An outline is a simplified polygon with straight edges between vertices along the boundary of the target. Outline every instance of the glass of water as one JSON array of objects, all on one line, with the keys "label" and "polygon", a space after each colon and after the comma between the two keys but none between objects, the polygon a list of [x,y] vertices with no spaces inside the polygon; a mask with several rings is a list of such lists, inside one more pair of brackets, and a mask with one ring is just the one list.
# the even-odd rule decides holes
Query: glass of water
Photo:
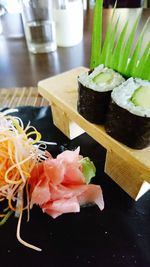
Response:
[{"label": "glass of water", "polygon": [[55,27],[55,23],[53,19],[53,1],[51,0],[23,0],[21,1],[22,11],[22,16],[25,34],[28,50],[33,53],[46,53],[55,51],[57,49],[56,40]]}]

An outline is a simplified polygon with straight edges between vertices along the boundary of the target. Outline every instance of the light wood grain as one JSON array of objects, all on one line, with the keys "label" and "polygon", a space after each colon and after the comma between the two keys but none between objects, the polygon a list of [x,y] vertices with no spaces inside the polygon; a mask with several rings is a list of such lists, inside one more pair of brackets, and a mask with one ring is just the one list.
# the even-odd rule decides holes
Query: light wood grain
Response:
[{"label": "light wood grain", "polygon": [[70,120],[67,114],[59,107],[53,103],[51,103],[51,108],[53,117],[53,121],[54,125],[62,131],[67,137],[71,139],[71,140],[75,138],[84,132],[84,130],[77,125],[77,124]]},{"label": "light wood grain", "polygon": [[150,189],[150,185],[149,183],[145,184],[145,179],[141,170],[140,171],[135,168],[130,162],[116,154],[114,151],[107,151],[105,165],[105,171],[116,183],[134,199],[137,200],[146,192]]},{"label": "light wood grain", "polygon": [[[38,89],[39,93],[49,101],[53,103],[65,113],[69,119],[69,120],[74,122],[82,128],[86,132],[91,136],[100,144],[108,150],[106,151],[115,151],[116,155],[120,156],[122,160],[124,160],[130,164],[132,171],[136,170],[136,172],[142,174],[139,179],[143,181],[150,183],[150,147],[142,150],[137,150],[131,149],[117,141],[108,135],[105,131],[104,127],[101,125],[96,125],[89,122],[82,117],[77,111],[77,76],[88,69],[84,68],[85,67],[80,67],[64,73],[42,81],[38,82]],[[120,171],[120,175],[122,175]],[[115,180],[115,176],[113,179]],[[65,117],[64,120],[65,123]],[[61,131],[61,125],[60,128]]]}]

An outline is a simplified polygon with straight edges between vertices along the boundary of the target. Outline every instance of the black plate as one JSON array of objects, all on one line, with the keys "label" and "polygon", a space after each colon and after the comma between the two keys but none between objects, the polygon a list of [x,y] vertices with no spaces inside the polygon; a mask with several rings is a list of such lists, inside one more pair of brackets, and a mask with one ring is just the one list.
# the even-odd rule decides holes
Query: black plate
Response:
[{"label": "black plate", "polygon": [[27,107],[20,107],[17,115],[22,118],[25,124],[30,120],[32,124],[42,133],[42,139],[57,142],[57,146],[53,146],[49,147],[49,151],[55,156],[66,148],[73,149],[80,146],[82,155],[90,157],[96,165],[97,171],[96,177],[92,181],[93,183],[100,184],[103,191],[105,203],[105,209],[101,212],[97,206],[93,206],[81,208],[80,213],[72,214],[65,214],[55,219],[53,219],[46,214],[43,214],[40,208],[35,206],[31,211],[30,216],[30,221],[26,222],[26,213],[24,215],[21,227],[21,235],[23,239],[33,244],[42,248],[42,252],[37,252],[21,245],[16,238],[16,233],[17,219],[12,216],[5,225],[0,228],[0,260],[2,266],[24,266],[28,267],[32,266],[65,267],[89,266],[96,267],[115,267],[119,266],[134,267],[132,266],[146,267],[150,266],[150,257],[149,253],[150,245],[150,192],[148,192],[136,203],[104,173],[105,150],[90,137],[86,134],[83,134],[79,137],[71,141],[62,134],[53,124],[50,109],[46,107],[39,108]]}]

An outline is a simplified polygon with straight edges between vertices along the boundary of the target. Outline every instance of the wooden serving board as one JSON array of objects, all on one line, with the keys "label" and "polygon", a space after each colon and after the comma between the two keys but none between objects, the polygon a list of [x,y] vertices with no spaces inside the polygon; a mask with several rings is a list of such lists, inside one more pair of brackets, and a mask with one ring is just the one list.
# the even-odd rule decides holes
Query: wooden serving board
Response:
[{"label": "wooden serving board", "polygon": [[41,95],[48,100],[51,106],[53,115],[53,120],[55,125],[66,135],[71,139],[81,134],[85,131],[87,133],[107,150],[107,154],[105,164],[105,172],[125,191],[135,200],[139,199],[146,191],[150,189],[150,147],[142,150],[135,150],[131,149],[119,142],[114,139],[107,134],[103,126],[91,123],[82,117],[77,111],[77,99],[78,95],[77,88],[78,88],[77,81],[77,76],[82,73],[86,71],[87,69],[83,67],[78,67],[80,68],[73,69],[69,71],[53,77],[43,80],[38,83],[38,90]]}]

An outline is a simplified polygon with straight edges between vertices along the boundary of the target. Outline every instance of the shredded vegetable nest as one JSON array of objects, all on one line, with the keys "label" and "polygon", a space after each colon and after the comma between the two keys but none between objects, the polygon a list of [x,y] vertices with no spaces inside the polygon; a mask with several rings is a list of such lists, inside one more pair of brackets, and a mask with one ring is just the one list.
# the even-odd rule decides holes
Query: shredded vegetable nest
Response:
[{"label": "shredded vegetable nest", "polygon": [[[27,209],[28,215],[28,221],[29,219],[29,204],[28,181],[32,170],[37,163],[45,159],[47,152],[43,149],[43,145],[39,142],[41,138],[41,134],[29,123],[25,128],[21,119],[17,117],[13,117],[9,114],[17,110],[8,110],[0,113],[0,202],[4,202],[4,209],[0,211],[0,225],[4,224],[11,214],[14,212],[16,217],[19,217],[18,221],[17,230],[17,239],[24,245],[33,249],[40,251],[41,249],[22,240],[20,233],[20,229],[23,210]],[[24,194],[26,191],[26,204],[24,201]]]}]

